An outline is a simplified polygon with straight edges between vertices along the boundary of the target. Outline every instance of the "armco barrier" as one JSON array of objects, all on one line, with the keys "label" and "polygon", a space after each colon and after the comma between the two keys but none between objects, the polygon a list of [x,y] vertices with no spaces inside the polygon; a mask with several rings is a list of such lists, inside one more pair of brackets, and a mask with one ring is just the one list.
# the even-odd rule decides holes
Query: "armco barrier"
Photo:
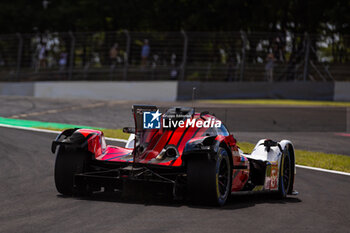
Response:
[{"label": "armco barrier", "polygon": [[85,81],[64,81],[60,82],[4,82],[0,83],[0,95],[31,96],[47,98],[85,98],[107,100],[170,101],[181,100],[191,100],[193,87],[196,87],[196,99],[232,99],[236,98],[243,99],[292,99],[321,100],[350,101],[350,82],[278,82],[274,83],[262,82],[192,82],[186,81],[182,82],[172,81],[137,81],[133,82],[109,81],[93,81],[89,82]]},{"label": "armco barrier", "polygon": [[0,95],[13,96],[30,96],[46,98],[84,98],[104,100],[116,100],[161,101],[175,101],[177,97],[177,87],[178,83],[175,81],[151,81],[129,82],[88,82],[82,81],[72,82],[68,81],[66,82],[6,82],[0,83]]},{"label": "armco barrier", "polygon": [[275,99],[293,99],[316,100],[333,100],[334,92],[334,82],[278,82],[274,83],[262,82],[188,82],[179,82],[177,97],[178,100],[190,100],[192,97],[192,91],[193,87],[196,87],[196,98],[199,99]]},{"label": "armco barrier", "polygon": [[178,83],[175,81],[151,81],[129,82],[96,82],[79,81],[75,82],[39,82],[35,83],[34,97],[57,98],[84,98],[106,100],[133,100],[156,101],[175,101],[177,96],[177,87]]},{"label": "armco barrier", "polygon": [[335,82],[334,95],[334,101],[350,101],[350,82]]},{"label": "armco barrier", "polygon": [[3,82],[1,83],[0,84],[0,95],[15,96],[34,96],[34,83],[32,82]]}]

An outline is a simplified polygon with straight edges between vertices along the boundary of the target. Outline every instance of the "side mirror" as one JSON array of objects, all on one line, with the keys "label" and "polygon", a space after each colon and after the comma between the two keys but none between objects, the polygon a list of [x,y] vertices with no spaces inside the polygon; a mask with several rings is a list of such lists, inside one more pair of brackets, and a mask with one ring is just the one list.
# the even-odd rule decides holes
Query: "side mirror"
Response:
[{"label": "side mirror", "polygon": [[135,128],[133,127],[124,127],[123,130],[124,133],[133,133],[134,135],[135,131]]}]

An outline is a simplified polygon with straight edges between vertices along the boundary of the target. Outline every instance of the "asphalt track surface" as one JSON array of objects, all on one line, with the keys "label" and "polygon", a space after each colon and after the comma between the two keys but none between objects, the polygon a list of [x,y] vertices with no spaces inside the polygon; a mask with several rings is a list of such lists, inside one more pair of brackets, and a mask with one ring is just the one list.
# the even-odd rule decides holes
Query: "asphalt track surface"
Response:
[{"label": "asphalt track surface", "polygon": [[[55,134],[27,131],[0,127],[0,232],[153,232],[324,232],[349,232],[350,226],[349,216],[350,202],[349,198],[350,188],[350,176],[339,175],[297,168],[295,187],[299,192],[299,196],[292,196],[284,200],[279,200],[268,195],[232,196],[224,208],[214,208],[203,206],[194,206],[186,202],[176,202],[168,198],[155,198],[146,195],[142,198],[125,198],[115,195],[101,193],[88,198],[65,197],[58,194],[55,188],[53,176],[55,156],[50,151],[51,141],[55,138]],[[52,100],[22,97],[0,97],[0,116],[24,119],[95,126],[109,128],[120,128],[124,126],[132,126],[131,109],[132,102],[122,101],[72,100]],[[285,132],[281,131],[267,132],[272,125],[267,124],[259,132],[245,131],[234,132],[235,137],[241,141],[255,142],[261,138],[291,139],[296,148],[350,155],[350,137],[337,135],[333,132],[323,131]],[[242,114],[239,118],[242,128],[249,127],[249,116]],[[165,108],[172,103],[151,103]],[[259,114],[265,115],[264,122],[269,117],[261,108]],[[232,110],[242,110],[241,106],[232,106]],[[176,103],[176,105],[192,105],[189,103]],[[327,116],[321,116],[320,121],[327,120]],[[304,109],[295,109],[301,115]],[[286,121],[291,121],[295,118],[291,116]],[[202,104],[198,104],[199,107],[207,107]]]},{"label": "asphalt track surface", "polygon": [[257,195],[233,196],[223,208],[214,208],[203,206],[193,206],[189,203],[172,201],[171,199],[158,199],[146,198],[130,199],[122,198],[118,195],[98,194],[89,198],[64,197],[58,194],[54,185],[53,173],[55,157],[49,150],[51,141],[55,138],[55,134],[28,131],[16,129],[0,128],[0,146],[1,150],[0,163],[0,232],[151,232],[281,232],[349,232],[350,225],[349,218],[350,203],[349,199],[350,185],[350,176],[345,176],[298,168],[295,184],[295,188],[300,192],[298,196],[293,196],[283,200],[279,200],[267,195]]}]

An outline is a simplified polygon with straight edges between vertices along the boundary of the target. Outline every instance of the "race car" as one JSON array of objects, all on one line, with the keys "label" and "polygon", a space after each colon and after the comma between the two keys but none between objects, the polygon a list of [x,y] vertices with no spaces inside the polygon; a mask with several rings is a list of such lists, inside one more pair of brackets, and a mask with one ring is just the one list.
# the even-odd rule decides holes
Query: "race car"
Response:
[{"label": "race car", "polygon": [[293,144],[287,140],[276,142],[269,139],[263,139],[258,142],[251,154],[247,154],[240,150],[234,137],[220,120],[212,114],[205,112],[196,113],[193,107],[172,107],[162,114],[156,106],[148,105],[133,105],[132,110],[135,123],[135,127],[127,127],[122,130],[130,135],[129,139],[124,147],[108,145],[102,131],[89,129],[68,129],[59,134],[52,144],[52,152],[56,154],[54,177],[57,191],[64,195],[85,195],[103,191],[110,192],[123,192],[131,187],[143,187],[140,192],[165,188],[172,191],[172,196],[176,199],[186,199],[196,204],[215,205],[221,206],[225,204],[229,195],[235,193],[271,192],[282,198],[289,194],[294,194],[293,188],[295,173],[295,156]]}]

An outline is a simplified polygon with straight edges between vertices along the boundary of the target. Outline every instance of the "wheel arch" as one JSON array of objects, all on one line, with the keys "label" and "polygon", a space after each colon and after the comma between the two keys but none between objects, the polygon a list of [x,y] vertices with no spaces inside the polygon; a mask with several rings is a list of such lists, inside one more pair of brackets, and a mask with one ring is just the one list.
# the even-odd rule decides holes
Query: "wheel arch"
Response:
[{"label": "wheel arch", "polygon": [[233,156],[232,152],[229,147],[225,141],[221,141],[221,143],[220,143],[218,148],[222,147],[223,148],[226,150],[229,156],[228,156],[230,161],[231,169],[232,171],[233,169]]},{"label": "wheel arch", "polygon": [[204,137],[198,138],[196,141],[196,138],[191,139],[186,145],[184,152],[182,156],[182,160],[186,162],[189,159],[193,157],[204,156],[210,156],[207,158],[214,159],[215,159],[215,157],[218,152],[220,147],[223,147],[227,152],[228,153],[231,165],[231,169],[233,166],[233,155],[228,145],[225,141],[224,137],[217,138],[217,136],[206,136],[208,137]]},{"label": "wheel arch", "polygon": [[69,129],[65,130],[56,137],[56,139],[52,143],[51,150],[54,155],[58,146],[63,146],[77,149],[78,150],[82,150],[90,153],[94,155],[94,156],[98,156],[102,153],[106,146],[105,140],[102,131],[87,129],[83,129],[75,128],[73,129]]}]

